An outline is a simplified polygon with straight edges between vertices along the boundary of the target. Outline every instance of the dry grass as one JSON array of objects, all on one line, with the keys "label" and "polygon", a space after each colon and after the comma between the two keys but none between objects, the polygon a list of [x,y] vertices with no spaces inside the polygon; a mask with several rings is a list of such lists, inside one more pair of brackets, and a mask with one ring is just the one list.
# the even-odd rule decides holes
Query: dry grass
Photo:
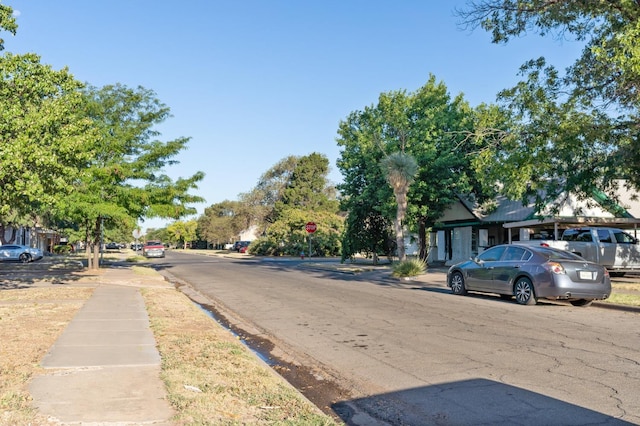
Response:
[{"label": "dry grass", "polygon": [[[169,400],[176,411],[175,424],[224,425],[336,425],[332,419],[321,412],[280,377],[260,361],[230,333],[222,328],[176,289],[144,289],[143,293],[150,317],[152,327],[162,358],[162,378],[166,385]],[[2,333],[0,344],[0,425],[51,425],[49,421],[32,407],[32,399],[26,388],[32,377],[45,373],[39,363],[69,322],[92,293],[92,288],[60,288],[50,287],[0,291],[0,329]],[[145,267],[135,273],[146,273]]]},{"label": "dry grass", "polygon": [[47,420],[34,411],[31,406],[31,397],[25,388],[28,382],[33,376],[44,373],[38,364],[65,327],[92,292],[90,288],[47,288],[41,289],[7,290],[0,291],[0,328],[2,337],[0,343],[0,425],[33,425],[48,424]]},{"label": "dry grass", "polygon": [[175,420],[177,424],[224,425],[259,424],[268,425],[334,425],[335,421],[322,413],[268,367],[261,362],[241,343],[230,333],[222,328],[181,293],[172,289],[144,289],[143,294],[151,320],[151,324],[162,359],[162,378],[167,388],[169,399],[177,413]]},{"label": "dry grass", "polygon": [[612,292],[609,298],[602,302],[617,304],[632,306],[640,306],[640,284],[632,283],[614,283],[612,286]]}]

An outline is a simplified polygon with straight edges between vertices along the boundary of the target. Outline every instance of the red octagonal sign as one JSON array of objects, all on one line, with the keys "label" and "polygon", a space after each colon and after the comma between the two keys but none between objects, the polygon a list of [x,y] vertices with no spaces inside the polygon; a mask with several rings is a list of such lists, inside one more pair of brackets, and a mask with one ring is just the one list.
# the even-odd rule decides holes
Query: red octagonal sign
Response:
[{"label": "red octagonal sign", "polygon": [[306,231],[309,233],[313,233],[316,231],[317,227],[315,222],[308,222],[305,226]]}]

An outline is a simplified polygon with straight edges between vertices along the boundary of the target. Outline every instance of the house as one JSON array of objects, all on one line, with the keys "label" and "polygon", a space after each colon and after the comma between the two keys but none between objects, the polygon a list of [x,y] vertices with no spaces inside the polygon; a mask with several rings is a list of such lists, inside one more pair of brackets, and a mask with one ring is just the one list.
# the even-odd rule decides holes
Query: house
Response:
[{"label": "house", "polygon": [[40,227],[12,226],[0,226],[0,244],[19,244],[38,248],[46,252],[50,252],[55,244],[59,243],[60,238],[57,232]]},{"label": "house", "polygon": [[577,226],[609,226],[632,230],[632,234],[640,237],[640,232],[637,228],[640,223],[640,202],[636,198],[636,194],[625,190],[620,186],[618,203],[614,203],[602,193],[595,193],[590,199],[581,199],[571,194],[560,197],[557,203],[557,210],[552,211],[551,205],[538,212],[533,203],[523,205],[522,201],[514,201],[499,195],[488,207],[479,205],[473,198],[462,196],[446,210],[431,232],[428,263],[443,263],[448,265],[469,259],[491,246],[514,241],[551,238],[556,240],[565,228]]}]

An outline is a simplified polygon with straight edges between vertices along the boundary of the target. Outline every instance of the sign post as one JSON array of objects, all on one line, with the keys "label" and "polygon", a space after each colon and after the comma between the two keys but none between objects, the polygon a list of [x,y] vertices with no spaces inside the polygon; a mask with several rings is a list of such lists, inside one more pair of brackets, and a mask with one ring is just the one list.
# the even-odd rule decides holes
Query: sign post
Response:
[{"label": "sign post", "polygon": [[313,233],[317,230],[317,226],[315,222],[309,221],[311,222],[307,222],[305,226],[305,230],[307,231],[309,238],[309,257],[311,257],[312,253],[312,247],[311,238]]},{"label": "sign post", "polygon": [[135,245],[136,253],[138,250],[138,243],[139,239],[142,235],[141,229],[140,228],[136,228],[132,233],[132,235],[135,239]]}]

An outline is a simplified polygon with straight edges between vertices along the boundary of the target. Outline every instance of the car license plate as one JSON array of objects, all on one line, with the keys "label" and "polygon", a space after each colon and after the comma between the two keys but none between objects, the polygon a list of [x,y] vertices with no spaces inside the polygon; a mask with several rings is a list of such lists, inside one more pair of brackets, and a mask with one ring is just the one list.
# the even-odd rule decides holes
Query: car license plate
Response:
[{"label": "car license plate", "polygon": [[593,272],[589,271],[579,271],[579,278],[583,280],[593,280]]}]

